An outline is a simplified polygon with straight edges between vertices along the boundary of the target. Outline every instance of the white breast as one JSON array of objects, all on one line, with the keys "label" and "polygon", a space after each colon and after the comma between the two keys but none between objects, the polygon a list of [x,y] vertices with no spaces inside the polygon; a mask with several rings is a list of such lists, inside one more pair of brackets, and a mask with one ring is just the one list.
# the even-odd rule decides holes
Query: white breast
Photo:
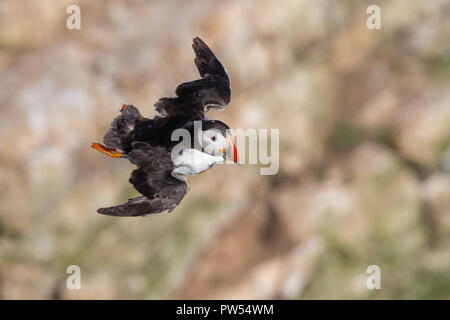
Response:
[{"label": "white breast", "polygon": [[192,175],[200,173],[209,169],[213,167],[218,163],[223,163],[223,157],[219,156],[212,156],[208,154],[202,152],[195,149],[184,149],[181,155],[179,155],[174,159],[172,159],[173,164],[174,168],[173,172],[180,175]]}]

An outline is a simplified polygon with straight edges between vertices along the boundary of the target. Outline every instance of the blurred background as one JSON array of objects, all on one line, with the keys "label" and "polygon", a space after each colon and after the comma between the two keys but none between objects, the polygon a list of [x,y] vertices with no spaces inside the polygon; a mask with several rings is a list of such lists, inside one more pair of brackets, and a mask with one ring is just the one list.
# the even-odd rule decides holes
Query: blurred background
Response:
[{"label": "blurred background", "polygon": [[[0,0],[0,187],[0,299],[95,299],[230,298],[265,299],[369,299],[450,298],[450,0],[335,1],[315,0],[259,1],[124,1]],[[127,182],[133,166],[126,161],[109,158],[89,148],[92,141],[99,141],[123,102],[136,105],[144,116],[154,117],[153,103],[160,97],[173,95],[177,84],[197,78],[190,41],[197,35],[210,45],[230,73],[233,92],[231,105],[224,113],[213,112],[208,115],[226,122],[233,128],[255,128],[280,129],[280,170],[276,176],[260,176],[258,165],[222,166],[190,178],[192,188],[175,212],[142,218],[115,218],[96,214],[97,207],[119,204],[138,193]],[[81,7],[81,30],[66,29],[67,5],[76,4]],[[77,264],[81,269],[81,290],[66,289],[66,267]],[[381,6],[381,30],[366,29],[367,9],[372,3]],[[378,265],[381,269],[381,290],[367,290],[367,266]]]}]

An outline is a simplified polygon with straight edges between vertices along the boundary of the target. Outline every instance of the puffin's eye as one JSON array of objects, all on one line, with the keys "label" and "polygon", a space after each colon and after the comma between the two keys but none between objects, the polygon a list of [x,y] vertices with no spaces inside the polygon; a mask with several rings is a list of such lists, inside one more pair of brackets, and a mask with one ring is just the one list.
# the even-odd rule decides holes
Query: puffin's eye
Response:
[{"label": "puffin's eye", "polygon": [[212,137],[211,138],[211,139],[213,142],[216,141],[216,137],[214,136]]}]

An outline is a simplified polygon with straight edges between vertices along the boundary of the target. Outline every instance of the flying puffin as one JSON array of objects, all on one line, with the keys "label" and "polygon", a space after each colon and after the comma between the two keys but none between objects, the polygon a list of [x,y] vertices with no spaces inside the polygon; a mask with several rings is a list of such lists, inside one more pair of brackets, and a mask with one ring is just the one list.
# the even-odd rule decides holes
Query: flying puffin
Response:
[{"label": "flying puffin", "polygon": [[[228,126],[221,121],[207,119],[206,112],[212,108],[224,109],[229,105],[231,93],[230,81],[225,69],[212,51],[200,38],[195,37],[192,46],[196,56],[194,61],[202,79],[182,83],[175,89],[176,97],[159,99],[155,104],[156,111],[160,114],[152,119],[143,117],[134,105],[123,105],[120,110],[121,114],[114,119],[104,137],[104,144],[92,143],[93,148],[114,158],[125,158],[138,167],[132,173],[129,181],[142,196],[130,199],[121,205],[98,209],[97,213],[114,216],[142,216],[159,213],[167,210],[171,212],[182,200],[190,188],[186,176],[200,173],[228,159],[239,164],[239,157]],[[189,138],[181,144],[173,139],[173,134],[179,128],[189,133]]]}]

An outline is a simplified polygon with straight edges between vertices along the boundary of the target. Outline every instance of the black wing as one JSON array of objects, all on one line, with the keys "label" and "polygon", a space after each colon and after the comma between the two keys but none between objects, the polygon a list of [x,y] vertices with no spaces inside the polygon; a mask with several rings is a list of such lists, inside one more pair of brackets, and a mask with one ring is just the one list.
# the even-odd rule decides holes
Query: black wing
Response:
[{"label": "black wing", "polygon": [[199,72],[201,79],[180,84],[176,90],[177,97],[173,98],[161,98],[155,105],[156,110],[164,116],[172,116],[181,115],[192,120],[197,120],[206,118],[206,112],[211,108],[225,109],[229,104],[231,95],[230,80],[224,68],[212,51],[199,37],[193,39],[192,46],[196,56],[194,60]]},{"label": "black wing", "polygon": [[130,199],[122,205],[98,209],[97,212],[102,214],[114,216],[141,216],[159,213],[167,210],[170,212],[180,203],[189,189],[187,181],[172,175],[173,168],[170,158],[170,154],[166,149],[159,147],[152,147],[146,143],[136,142],[133,145],[133,149],[128,155],[131,161],[136,164],[138,168],[133,171],[129,181],[142,196],[136,198]]},{"label": "black wing", "polygon": [[136,127],[138,127],[142,123],[149,120],[141,116],[141,115],[138,109],[132,105],[124,105],[119,116],[114,119],[104,137],[104,142],[107,147],[126,151],[129,149],[135,138],[133,133]]}]

